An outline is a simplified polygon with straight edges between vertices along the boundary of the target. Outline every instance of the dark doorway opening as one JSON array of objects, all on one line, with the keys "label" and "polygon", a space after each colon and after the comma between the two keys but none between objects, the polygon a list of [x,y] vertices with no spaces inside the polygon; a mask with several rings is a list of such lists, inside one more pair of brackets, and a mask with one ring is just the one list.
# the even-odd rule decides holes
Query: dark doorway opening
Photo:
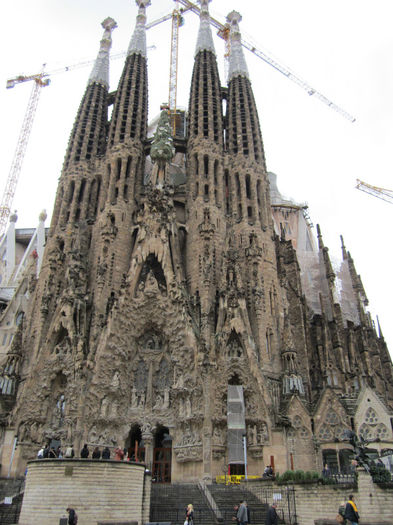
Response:
[{"label": "dark doorway opening", "polygon": [[159,483],[171,483],[171,470],[172,448],[172,440],[168,428],[158,425],[154,437],[153,465],[152,470],[152,481]]},{"label": "dark doorway opening", "polygon": [[232,475],[245,475],[245,468],[244,464],[230,464],[229,467],[229,474]]},{"label": "dark doorway opening", "polygon": [[131,428],[129,435],[126,441],[126,452],[128,461],[145,462],[145,450],[144,443],[142,438],[141,429],[139,425],[135,424]]}]

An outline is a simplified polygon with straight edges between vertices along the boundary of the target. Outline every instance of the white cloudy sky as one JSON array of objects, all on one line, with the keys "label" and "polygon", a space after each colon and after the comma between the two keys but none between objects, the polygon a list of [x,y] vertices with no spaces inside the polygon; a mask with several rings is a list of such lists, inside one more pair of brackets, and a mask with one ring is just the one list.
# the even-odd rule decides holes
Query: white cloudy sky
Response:
[{"label": "white cloudy sky", "polygon": [[[383,332],[392,352],[393,348],[393,325],[391,313],[393,290],[391,271],[393,252],[391,237],[393,206],[355,189],[355,180],[359,178],[377,186],[393,189],[393,101],[393,32],[391,28],[393,7],[390,0],[308,0],[212,0],[211,14],[223,22],[227,13],[236,8],[242,15],[241,31],[257,42],[259,48],[273,56],[358,120],[350,123],[257,58],[245,51],[257,103],[269,170],[277,173],[280,192],[300,202],[307,202],[313,223],[321,225],[325,243],[333,255],[339,256],[341,233],[363,280],[373,316],[379,316]],[[1,192],[8,175],[32,85],[28,82],[6,91],[5,79],[21,74],[38,73],[44,62],[49,70],[95,58],[102,33],[101,21],[109,15],[119,23],[113,35],[113,54],[126,49],[134,26],[137,9],[134,0],[14,0],[2,4],[3,23],[0,38],[2,57],[0,68],[0,140]],[[18,227],[35,226],[40,209],[46,208],[50,216],[69,134],[91,67],[52,76],[50,87],[43,88],[13,207],[18,210]],[[158,113],[160,103],[168,99],[168,88],[170,22],[166,22],[148,32],[148,44],[157,48],[149,52],[150,118]],[[180,36],[178,104],[187,105],[198,19],[189,12]],[[148,12],[149,22],[169,12],[174,6],[173,0],[153,0]],[[115,91],[123,60],[118,59],[111,68],[111,89]],[[216,46],[220,67],[223,74],[223,42],[216,37]]]}]

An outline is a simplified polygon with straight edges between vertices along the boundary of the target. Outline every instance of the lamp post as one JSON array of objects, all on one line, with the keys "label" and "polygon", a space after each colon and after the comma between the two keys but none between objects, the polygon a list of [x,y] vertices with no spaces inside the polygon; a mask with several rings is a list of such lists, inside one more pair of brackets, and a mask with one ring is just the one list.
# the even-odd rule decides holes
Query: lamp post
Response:
[{"label": "lamp post", "polygon": [[247,481],[248,478],[247,473],[247,451],[246,434],[244,434],[243,437],[243,446],[244,456],[245,474],[245,480]]}]

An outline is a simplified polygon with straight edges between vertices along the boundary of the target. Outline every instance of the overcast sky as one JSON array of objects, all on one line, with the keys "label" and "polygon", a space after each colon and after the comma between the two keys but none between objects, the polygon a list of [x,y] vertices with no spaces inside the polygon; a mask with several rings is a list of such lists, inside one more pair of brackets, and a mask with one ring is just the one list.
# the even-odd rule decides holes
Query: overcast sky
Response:
[{"label": "overcast sky", "polygon": [[[307,202],[313,224],[320,224],[325,242],[332,256],[340,257],[340,233],[354,259],[370,302],[370,310],[374,318],[378,315],[383,333],[392,353],[393,349],[393,325],[391,313],[393,294],[391,271],[393,258],[392,231],[393,206],[355,189],[357,177],[377,186],[393,189],[392,171],[393,117],[393,41],[391,0],[309,0],[214,0],[210,5],[211,14],[223,22],[229,11],[236,9],[244,16],[240,26],[244,37],[253,39],[259,48],[289,68],[313,87],[357,119],[351,123],[246,50],[245,54],[257,103],[268,168],[277,174],[280,192],[298,202]],[[5,186],[32,86],[31,81],[6,91],[5,80],[17,75],[38,73],[45,62],[47,71],[95,58],[103,31],[100,23],[109,15],[119,23],[113,34],[113,54],[127,49],[135,23],[137,9],[134,0],[14,0],[2,4],[3,23],[0,38],[2,57],[0,68],[0,139],[1,193]],[[70,132],[90,71],[91,66],[52,76],[50,87],[43,88],[12,209],[18,209],[17,227],[32,227],[37,224],[39,212],[45,207],[50,219],[58,180]],[[148,44],[156,47],[149,52],[149,119],[159,112],[159,104],[168,100],[170,21],[148,31]],[[198,21],[194,14],[188,13],[180,36],[178,105],[187,107]],[[170,0],[153,0],[147,11],[148,23],[171,11],[175,3]],[[116,60],[111,66],[111,91],[116,89],[124,60]],[[223,41],[215,37],[217,55],[223,84]]]}]

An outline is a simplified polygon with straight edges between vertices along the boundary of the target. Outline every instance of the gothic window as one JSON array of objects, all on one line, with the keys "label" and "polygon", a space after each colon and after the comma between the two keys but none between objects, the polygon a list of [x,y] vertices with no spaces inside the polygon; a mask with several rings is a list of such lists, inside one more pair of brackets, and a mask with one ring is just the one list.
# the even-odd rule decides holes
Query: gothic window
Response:
[{"label": "gothic window", "polygon": [[293,419],[293,425],[296,429],[300,428],[302,424],[302,420],[300,416],[299,415],[295,415]]},{"label": "gothic window", "polygon": [[331,425],[337,425],[339,422],[339,418],[337,414],[334,410],[330,410],[327,414],[325,419],[326,423],[330,424]]},{"label": "gothic window", "polygon": [[140,392],[145,390],[147,386],[148,374],[148,369],[145,362],[141,359],[138,363],[137,368],[134,375],[134,383],[136,390]]},{"label": "gothic window", "polygon": [[377,423],[378,421],[378,417],[375,411],[370,406],[367,411],[365,415],[365,422],[372,425]]},{"label": "gothic window", "polygon": [[325,440],[330,441],[333,437],[333,435],[330,427],[326,425],[323,425],[320,430],[319,433],[319,437],[321,440]]},{"label": "gothic window", "polygon": [[309,437],[309,432],[307,428],[303,426],[302,426],[299,431],[299,434],[301,438],[305,439]]},{"label": "gothic window", "polygon": [[169,388],[171,384],[171,370],[170,365],[165,358],[161,360],[156,378],[155,385],[154,385],[158,390],[163,391],[167,388]]},{"label": "gothic window", "polygon": [[236,333],[232,332],[228,341],[227,346],[228,357],[232,358],[235,357],[241,357],[242,355],[242,347],[238,337]]},{"label": "gothic window", "polygon": [[382,423],[379,423],[376,428],[376,437],[382,439],[386,439],[388,436],[388,430],[386,426]]},{"label": "gothic window", "polygon": [[368,440],[373,438],[373,433],[371,427],[370,428],[367,424],[363,423],[360,428],[359,431],[359,435],[363,437],[364,439]]}]

